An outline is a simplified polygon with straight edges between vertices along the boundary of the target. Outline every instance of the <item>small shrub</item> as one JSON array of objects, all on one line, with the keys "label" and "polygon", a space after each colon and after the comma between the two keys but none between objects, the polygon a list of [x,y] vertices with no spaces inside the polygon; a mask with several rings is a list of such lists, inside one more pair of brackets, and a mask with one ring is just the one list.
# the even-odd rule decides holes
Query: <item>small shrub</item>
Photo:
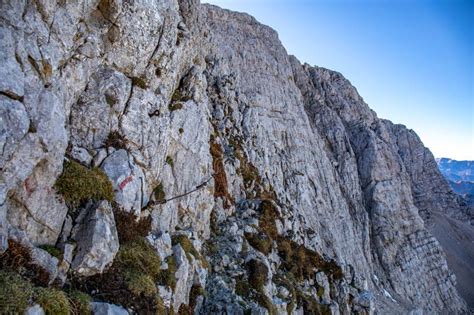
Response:
[{"label": "small shrub", "polygon": [[0,314],[23,314],[27,308],[31,297],[33,293],[33,288],[31,283],[25,280],[19,275],[13,272],[4,270],[0,270]]},{"label": "small shrub", "polygon": [[157,278],[160,273],[161,262],[155,251],[151,246],[143,237],[131,243],[125,244],[119,250],[114,261],[121,269],[131,273],[135,271],[141,273],[149,275],[153,278]]},{"label": "small shrub", "polygon": [[176,260],[174,256],[170,255],[172,256],[167,257],[166,262],[168,264],[168,268],[166,270],[162,270],[159,276],[159,280],[160,284],[168,286],[174,291],[176,286],[176,279],[175,274],[177,270]]},{"label": "small shrub", "polygon": [[69,301],[71,308],[72,314],[78,315],[89,314],[91,313],[90,303],[92,299],[89,295],[83,292],[76,290],[74,290],[68,293]]},{"label": "small shrub", "polygon": [[[276,314],[276,310],[270,299],[266,296],[263,289],[265,284],[268,280],[268,269],[265,264],[258,260],[252,259],[246,263],[245,267],[246,265],[249,286],[253,289],[250,293],[249,298],[253,299],[257,303],[268,310],[270,315]],[[245,285],[243,288],[239,288],[239,290],[246,289]]]},{"label": "small shrub", "polygon": [[144,237],[139,237],[127,243],[122,244],[112,264],[104,273],[85,278],[75,277],[71,278],[72,287],[89,293],[93,297],[109,303],[122,305],[127,308],[132,308],[137,314],[162,314],[163,307],[163,303],[158,294],[152,294],[156,291],[155,284],[159,281],[162,271],[160,270],[161,262],[154,249],[147,241]]},{"label": "small shrub", "polygon": [[254,233],[245,233],[245,237],[249,243],[252,247],[266,255],[270,254],[272,250],[272,241],[267,235],[262,233],[258,234]]},{"label": "small shrub", "polygon": [[130,291],[137,296],[142,294],[145,296],[152,297],[156,295],[157,291],[154,280],[150,275],[133,272],[127,275],[127,286]]},{"label": "small shrub", "polygon": [[318,253],[303,246],[291,240],[281,237],[279,237],[277,241],[278,252],[282,260],[282,268],[283,268],[294,276],[296,280],[314,279],[315,270],[323,270],[331,279],[342,279],[342,270],[333,260],[329,261],[325,261]]},{"label": "small shrub", "polygon": [[141,77],[132,77],[132,84],[141,88],[142,89],[146,89],[148,88],[148,84],[145,78]]},{"label": "small shrub", "polygon": [[318,297],[322,297],[324,294],[324,288],[321,286],[319,286],[317,291],[317,295]]},{"label": "small shrub", "polygon": [[34,293],[34,298],[37,303],[42,307],[47,315],[70,315],[71,311],[68,299],[64,292],[60,290],[52,288],[35,288]]},{"label": "small shrub", "polygon": [[172,167],[174,167],[174,162],[171,156],[167,156],[166,159],[166,163]]},{"label": "small shrub", "polygon": [[246,268],[248,273],[249,283],[251,287],[260,292],[268,279],[268,269],[265,264],[255,259],[252,259],[246,263]]},{"label": "small shrub", "polygon": [[304,314],[313,314],[330,315],[331,313],[329,306],[330,305],[320,304],[312,297],[301,292],[297,292],[297,301],[298,305],[302,306],[304,311]]},{"label": "small shrub", "polygon": [[247,280],[246,282],[242,277],[236,279],[235,289],[235,293],[240,296],[243,297],[249,297],[250,293],[250,286]]},{"label": "small shrub", "polygon": [[164,202],[166,199],[166,195],[164,191],[163,184],[160,182],[155,188],[153,191],[153,195],[156,201],[159,202]]},{"label": "small shrub", "polygon": [[114,192],[112,184],[106,174],[100,168],[95,168],[89,169],[74,161],[65,162],[65,163],[63,172],[56,182],[55,187],[58,193],[62,195],[69,206],[73,208],[77,207],[82,203],[88,200],[92,200],[96,201],[103,200],[112,201],[114,197]]},{"label": "small shrub", "polygon": [[168,108],[170,112],[182,109],[183,108],[183,104],[180,102],[173,102],[168,105]]},{"label": "small shrub", "polygon": [[48,285],[50,275],[44,268],[34,263],[31,257],[30,249],[18,242],[9,239],[8,242],[9,246],[6,252],[0,255],[0,268],[14,271],[18,273],[22,276],[31,280],[36,284],[43,285]]},{"label": "small shrub", "polygon": [[114,216],[120,244],[124,244],[133,242],[148,235],[151,229],[151,217],[141,218],[138,221],[137,218],[133,213],[129,213],[119,209],[117,205],[114,205]]},{"label": "small shrub", "polygon": [[174,92],[171,99],[172,102],[177,102],[182,101],[184,102],[188,100],[189,98],[182,94],[179,88],[177,88]]},{"label": "small shrub", "polygon": [[104,145],[107,147],[112,147],[116,149],[127,149],[127,141],[123,135],[122,135],[117,131],[111,131],[105,141]]},{"label": "small shrub", "polygon": [[224,207],[227,208],[235,202],[231,195],[229,194],[228,189],[227,178],[223,162],[223,154],[220,145],[211,139],[210,148],[210,153],[213,159],[214,180],[215,184],[214,195],[215,198],[221,197],[224,201]]},{"label": "small shrub", "polygon": [[275,221],[279,216],[277,210],[273,204],[270,200],[263,200],[259,207],[260,214],[259,225],[260,229],[266,233],[270,238],[275,239],[278,237],[278,230]]}]

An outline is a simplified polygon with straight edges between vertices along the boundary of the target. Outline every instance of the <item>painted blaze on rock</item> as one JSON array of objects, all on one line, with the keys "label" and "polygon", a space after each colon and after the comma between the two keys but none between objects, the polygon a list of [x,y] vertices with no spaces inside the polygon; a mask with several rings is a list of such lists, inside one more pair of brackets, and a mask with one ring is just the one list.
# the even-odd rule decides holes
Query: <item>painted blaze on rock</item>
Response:
[{"label": "painted blaze on rock", "polygon": [[114,152],[104,160],[102,167],[104,171],[108,176],[112,182],[115,194],[115,200],[125,211],[133,213],[138,217],[142,208],[147,202],[147,197],[145,193],[146,189],[146,184],[144,175],[140,167],[136,165],[133,159],[126,150],[122,149]]}]

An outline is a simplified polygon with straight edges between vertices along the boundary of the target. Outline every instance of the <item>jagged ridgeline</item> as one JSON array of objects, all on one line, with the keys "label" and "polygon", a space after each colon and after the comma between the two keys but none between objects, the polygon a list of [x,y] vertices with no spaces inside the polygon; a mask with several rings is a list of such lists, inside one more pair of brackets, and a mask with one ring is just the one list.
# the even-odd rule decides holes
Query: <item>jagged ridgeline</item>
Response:
[{"label": "jagged ridgeline", "polygon": [[[453,193],[438,171],[432,155],[411,130],[378,118],[341,74],[322,68],[305,65],[286,53],[275,31],[245,14],[232,12],[191,0],[122,1],[118,0],[62,1],[7,1],[0,1],[0,254],[0,313],[59,314],[231,314],[468,313],[473,301],[472,246],[472,210]],[[463,231],[462,244],[456,231]]]}]

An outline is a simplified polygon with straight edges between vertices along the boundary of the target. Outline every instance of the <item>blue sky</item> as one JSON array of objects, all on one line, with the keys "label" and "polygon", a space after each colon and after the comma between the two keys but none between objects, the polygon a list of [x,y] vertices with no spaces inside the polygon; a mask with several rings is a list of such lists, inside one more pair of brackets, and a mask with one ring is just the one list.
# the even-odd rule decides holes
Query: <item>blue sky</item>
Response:
[{"label": "blue sky", "polygon": [[289,53],[294,55],[301,61],[339,71],[355,86],[368,105],[377,112],[378,116],[403,124],[416,131],[426,146],[430,148],[436,157],[445,157],[474,160],[474,1],[449,0],[390,0],[209,0],[203,1],[236,11],[246,12],[278,31],[280,39]]}]

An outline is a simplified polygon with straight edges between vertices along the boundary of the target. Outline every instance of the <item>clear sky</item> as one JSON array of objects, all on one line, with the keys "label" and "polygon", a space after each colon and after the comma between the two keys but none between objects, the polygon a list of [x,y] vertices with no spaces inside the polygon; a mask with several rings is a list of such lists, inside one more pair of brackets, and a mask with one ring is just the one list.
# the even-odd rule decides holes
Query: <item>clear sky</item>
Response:
[{"label": "clear sky", "polygon": [[249,13],[278,32],[281,41],[289,53],[295,55],[300,61],[338,71],[351,81],[369,106],[376,111],[379,117],[403,124],[416,131],[426,146],[438,157],[474,160],[474,0],[411,0],[216,0],[202,0],[231,10]]}]

